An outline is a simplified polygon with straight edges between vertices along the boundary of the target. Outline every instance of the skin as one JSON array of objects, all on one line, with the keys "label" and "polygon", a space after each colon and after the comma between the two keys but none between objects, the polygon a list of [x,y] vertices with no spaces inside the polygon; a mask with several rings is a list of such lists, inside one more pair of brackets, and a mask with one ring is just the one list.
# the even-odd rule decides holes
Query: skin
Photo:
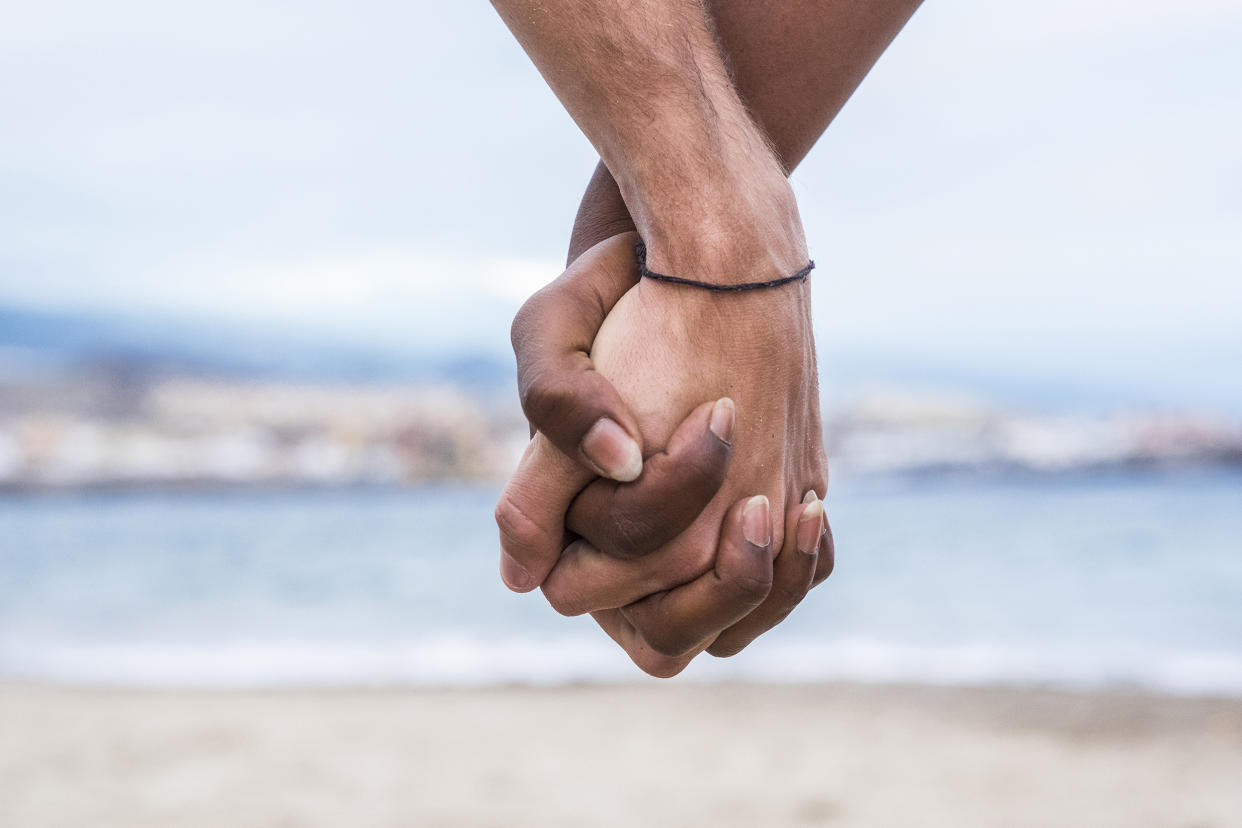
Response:
[{"label": "skin", "polygon": [[[805,555],[785,544],[789,524],[799,521],[804,492],[824,492],[826,480],[809,303],[792,303],[781,293],[808,290],[807,285],[790,285],[779,290],[717,296],[644,279],[619,299],[598,333],[590,356],[596,367],[632,405],[647,441],[663,446],[678,423],[677,418],[698,399],[729,397],[737,410],[730,472],[719,492],[687,530],[665,546],[638,560],[621,560],[580,545],[567,550],[544,589],[553,598],[565,578],[609,585],[589,609],[635,603],[622,611],[624,619],[642,631],[642,638],[660,655],[676,658],[710,645],[718,632],[747,616],[760,602],[747,607],[743,595],[736,598],[742,612],[731,614],[711,600],[695,602],[664,590],[672,583],[686,583],[710,571],[726,511],[748,491],[764,491],[778,515],[790,513],[770,527],[771,549],[789,551],[780,561],[796,570],[785,574],[793,578],[798,601],[811,585],[822,524],[817,510],[812,545]],[[751,335],[771,325],[787,334],[777,340]],[[601,247],[627,247],[628,237],[622,236],[601,243]],[[770,383],[760,384],[747,379],[762,373]],[[675,303],[666,294],[679,293]],[[785,393],[770,393],[773,385]]]},{"label": "skin", "polygon": [[[638,175],[622,172],[620,187],[603,162],[589,184],[572,234],[570,271],[527,303],[513,327],[525,408],[539,431],[504,497],[526,518],[522,524],[499,517],[506,552],[525,544],[524,561],[538,560],[539,581],[552,604],[566,613],[590,612],[644,670],[657,675],[673,675],[702,649],[729,656],[785,617],[812,584],[830,573],[834,552],[818,498],[802,503],[803,491],[823,492],[827,474],[821,448],[808,284],[751,294],[713,295],[647,281],[636,285],[630,230],[659,213],[636,211],[632,222],[623,190],[641,189]],[[731,64],[736,91],[775,148],[782,175],[800,161],[914,10],[917,2],[734,2],[710,3],[714,26]],[[647,460],[639,480],[623,485],[591,478],[601,470],[580,452],[583,435],[604,416],[641,435]],[[764,491],[770,507],[767,566],[736,551],[761,547],[746,540],[740,516],[751,501],[746,491]],[[755,258],[748,238],[726,261],[747,280],[757,279],[771,259]],[[725,438],[706,427],[718,397],[733,400],[733,427]],[[689,260],[710,272],[719,248]],[[703,278],[704,272],[659,265],[653,255],[652,268]],[[739,223],[754,203],[727,201]],[[567,527],[585,539],[563,546]],[[685,235],[717,245],[715,235]],[[681,230],[665,227],[662,237],[678,237]],[[718,217],[695,229],[721,227]]]},{"label": "skin", "polygon": [[736,92],[711,30],[711,22],[700,0],[623,1],[602,3],[597,0],[493,0],[493,5],[608,167],[648,248],[649,265],[662,273],[696,273],[702,280],[720,283],[750,281],[792,273],[806,263],[806,248],[796,204],[780,163]]},{"label": "skin", "polygon": [[[595,0],[493,0],[497,10],[607,164],[645,241],[652,268],[691,273],[713,283],[775,277],[801,267],[806,260],[805,243],[793,196],[780,165],[736,93],[711,33],[704,8],[697,0],[667,0],[654,4],[630,2],[600,4]],[[618,480],[631,480],[642,470],[641,429],[613,387],[590,370],[582,372],[614,416],[590,414],[595,424],[573,436],[553,427],[547,433],[556,447]],[[549,499],[519,485],[503,494],[495,513],[502,532],[502,578],[519,592],[541,584],[556,559],[556,550],[535,548],[530,540],[552,528],[540,512]],[[576,401],[591,397],[541,386],[538,371],[533,378],[520,378],[524,408],[533,421],[548,424],[576,412]],[[732,488],[749,495],[768,480],[757,474],[753,480],[736,480]],[[785,499],[783,488],[768,494],[779,515]],[[809,335],[806,312],[790,309]],[[526,328],[519,322],[514,327],[516,348]],[[791,302],[804,302],[807,295],[790,292]],[[551,453],[536,447],[533,460]],[[679,411],[684,418],[694,405]]]},{"label": "skin", "polygon": [[[726,58],[739,97],[766,136],[786,174],[794,170],[844,106],[875,63],[918,8],[923,0],[711,0],[707,5],[720,48]],[[593,245],[614,235],[637,229],[608,167],[601,160],[589,182],[574,223],[569,249],[570,264]]]}]

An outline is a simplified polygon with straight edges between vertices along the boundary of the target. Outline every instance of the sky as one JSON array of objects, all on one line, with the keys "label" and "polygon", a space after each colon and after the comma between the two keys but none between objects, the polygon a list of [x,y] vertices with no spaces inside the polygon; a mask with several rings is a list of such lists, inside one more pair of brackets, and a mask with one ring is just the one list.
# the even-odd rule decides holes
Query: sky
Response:
[{"label": "sky", "polygon": [[[0,6],[0,306],[226,318],[441,351],[504,350],[509,318],[525,296],[560,272],[574,210],[596,156],[487,3],[362,1],[168,3],[47,0]],[[970,0],[928,0],[793,178],[814,259],[816,332],[829,367],[879,355],[892,362],[1149,389],[1158,396],[1242,405],[1242,130],[1242,5],[1233,0],[1135,0],[1001,4]]]}]

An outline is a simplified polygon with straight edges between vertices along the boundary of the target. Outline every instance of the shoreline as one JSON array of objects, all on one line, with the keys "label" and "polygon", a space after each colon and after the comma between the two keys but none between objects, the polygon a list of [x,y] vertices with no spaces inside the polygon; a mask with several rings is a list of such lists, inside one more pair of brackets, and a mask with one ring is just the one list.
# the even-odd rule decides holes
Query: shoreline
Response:
[{"label": "shoreline", "polygon": [[979,695],[1037,700],[1041,698],[1107,700],[1122,704],[1173,704],[1242,706],[1242,693],[1179,691],[1138,684],[1121,683],[1098,686],[1041,682],[902,680],[837,678],[773,681],[766,678],[696,677],[683,675],[665,680],[637,674],[631,679],[597,679],[537,681],[522,680],[485,682],[427,681],[268,682],[227,684],[163,683],[50,679],[0,676],[0,706],[7,697],[49,695],[187,697],[250,697],[459,696],[519,693],[546,694],[587,694],[595,692],[652,692],[749,691],[769,688],[777,692],[822,692],[834,695],[935,696]]},{"label": "shoreline", "polygon": [[169,825],[671,826],[936,825],[1036,826],[1049,824],[1227,826],[1242,813],[1242,698],[1199,698],[1124,691],[1084,692],[1031,688],[851,684],[798,685],[646,683],[539,687],[197,690],[91,688],[0,682],[0,824],[18,826],[82,824]]},{"label": "shoreline", "polygon": [[[77,482],[0,479],[0,499],[53,500],[57,498],[195,496],[391,495],[396,496],[431,491],[477,491],[498,494],[506,479],[501,473],[475,476],[450,476],[411,480],[405,482],[367,479],[323,480],[289,477],[239,479],[211,477],[110,478]],[[838,460],[843,476],[853,487],[892,488],[931,481],[961,487],[1020,486],[1113,485],[1151,482],[1242,481],[1242,449],[1222,452],[1219,456],[1189,460],[1173,460],[1136,458],[1118,462],[1092,463],[1044,468],[1018,464],[992,463],[912,466],[891,470],[852,470],[846,462]]]}]

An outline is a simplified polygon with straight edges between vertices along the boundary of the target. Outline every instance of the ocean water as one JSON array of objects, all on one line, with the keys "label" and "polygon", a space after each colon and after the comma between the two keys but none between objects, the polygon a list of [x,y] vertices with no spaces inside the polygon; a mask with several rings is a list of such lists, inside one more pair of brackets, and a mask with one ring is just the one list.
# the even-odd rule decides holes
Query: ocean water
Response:
[{"label": "ocean water", "polygon": [[[496,576],[497,545],[491,510],[497,492],[489,488],[431,488],[399,491],[13,496],[0,499],[0,679],[161,686],[464,684],[636,680],[643,677],[588,617],[563,619],[538,594],[512,595]],[[1029,479],[859,481],[831,490],[827,506],[838,545],[837,570],[785,623],[733,659],[699,658],[686,673],[688,680],[845,680],[1032,684],[1077,687],[1134,687],[1176,692],[1242,695],[1242,474],[1202,473]]]}]

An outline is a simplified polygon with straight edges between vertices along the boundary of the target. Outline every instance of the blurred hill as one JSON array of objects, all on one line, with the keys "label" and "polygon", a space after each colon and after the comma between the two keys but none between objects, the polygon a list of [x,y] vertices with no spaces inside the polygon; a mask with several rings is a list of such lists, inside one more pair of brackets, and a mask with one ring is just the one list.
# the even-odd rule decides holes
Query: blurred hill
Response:
[{"label": "blurred hill", "polygon": [[0,306],[0,377],[51,375],[64,372],[155,377],[179,375],[330,382],[355,381],[449,382],[472,389],[490,389],[512,382],[512,360],[488,353],[437,353],[413,346],[385,345],[269,325],[259,326],[219,320],[116,313],[50,311]]}]

